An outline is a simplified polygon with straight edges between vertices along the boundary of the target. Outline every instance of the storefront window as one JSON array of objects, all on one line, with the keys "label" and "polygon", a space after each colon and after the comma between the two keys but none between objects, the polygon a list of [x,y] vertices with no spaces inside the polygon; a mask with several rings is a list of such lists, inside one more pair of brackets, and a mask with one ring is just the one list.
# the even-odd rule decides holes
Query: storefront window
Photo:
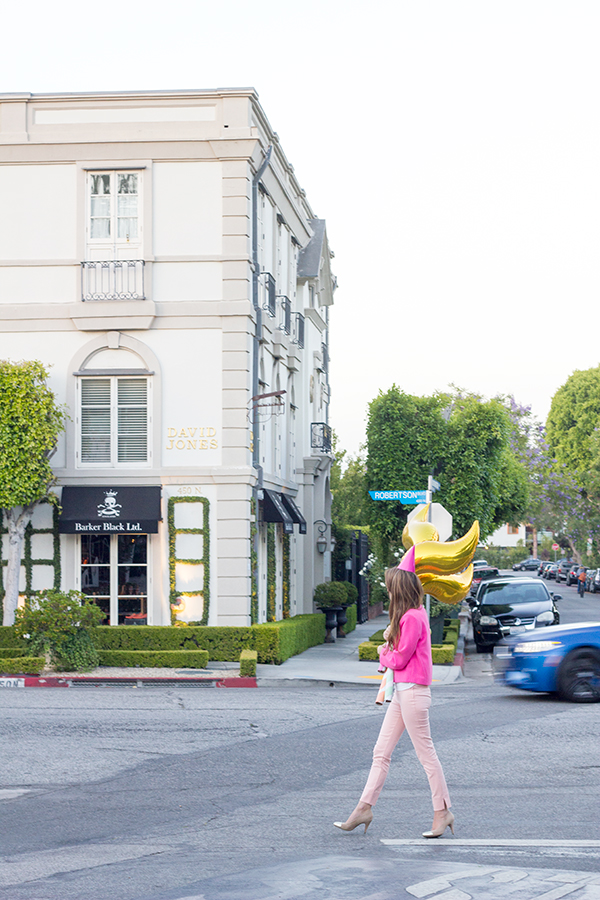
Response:
[{"label": "storefront window", "polygon": [[125,624],[126,618],[134,616],[146,624],[148,588],[147,575],[147,535],[81,535],[81,591],[91,597],[105,613],[105,620],[103,624]]}]

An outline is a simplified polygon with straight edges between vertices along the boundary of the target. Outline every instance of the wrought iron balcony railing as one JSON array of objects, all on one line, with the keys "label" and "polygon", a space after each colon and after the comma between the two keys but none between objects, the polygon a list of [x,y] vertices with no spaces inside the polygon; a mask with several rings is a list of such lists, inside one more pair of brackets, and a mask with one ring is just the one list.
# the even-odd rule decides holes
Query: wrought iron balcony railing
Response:
[{"label": "wrought iron balcony railing", "polygon": [[292,343],[297,344],[300,349],[304,349],[305,318],[303,314],[297,312],[292,314],[294,318]]},{"label": "wrought iron balcony railing", "polygon": [[278,299],[280,300],[280,319],[278,327],[281,331],[287,335],[289,335],[291,331],[291,304],[289,298],[283,295],[279,295]]},{"label": "wrought iron balcony railing", "polygon": [[311,423],[311,449],[319,450],[325,453],[331,452],[332,446],[332,428],[326,423]]},{"label": "wrought iron balcony railing", "polygon": [[144,260],[103,260],[101,261],[82,261],[82,301],[121,300],[145,300],[144,285]]},{"label": "wrought iron balcony railing", "polygon": [[261,283],[263,291],[263,297],[261,305],[271,318],[276,317],[276,287],[275,280],[271,274],[267,272],[262,272],[259,276],[259,282]]}]

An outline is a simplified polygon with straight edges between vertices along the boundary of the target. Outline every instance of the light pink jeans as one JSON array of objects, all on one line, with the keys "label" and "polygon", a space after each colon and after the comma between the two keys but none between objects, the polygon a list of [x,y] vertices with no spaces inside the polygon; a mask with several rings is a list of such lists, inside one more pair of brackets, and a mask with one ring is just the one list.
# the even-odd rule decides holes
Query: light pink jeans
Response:
[{"label": "light pink jeans", "polygon": [[409,734],[418,758],[427,774],[430,786],[434,811],[450,807],[450,799],[443,771],[431,738],[429,720],[429,710],[431,703],[431,693],[428,685],[416,685],[403,691],[394,691],[394,695],[388,707],[373,754],[373,762],[368,779],[360,800],[374,806],[378,799],[388,773],[392,753],[405,728]]}]

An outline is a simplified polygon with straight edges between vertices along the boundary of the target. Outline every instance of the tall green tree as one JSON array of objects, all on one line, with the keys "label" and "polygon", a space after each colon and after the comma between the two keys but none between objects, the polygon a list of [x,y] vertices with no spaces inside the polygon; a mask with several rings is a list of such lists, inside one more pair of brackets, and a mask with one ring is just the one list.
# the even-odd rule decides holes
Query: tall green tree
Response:
[{"label": "tall green tree", "polygon": [[[518,523],[527,505],[528,487],[526,470],[511,448],[512,426],[508,410],[499,399],[485,400],[480,396],[456,390],[427,397],[411,396],[394,386],[370,403],[367,430],[367,485],[369,490],[422,490],[426,488],[428,476],[432,471],[442,487],[434,497],[453,514],[454,537],[464,534],[475,519],[479,519],[481,532],[484,538],[503,522]],[[372,525],[383,543],[398,542],[410,508],[393,501],[370,503],[369,512]]]},{"label": "tall green tree", "polygon": [[366,466],[364,456],[360,453],[354,456],[339,448],[339,441],[334,431],[333,438],[333,445],[334,459],[331,467],[330,482],[330,489],[332,493],[332,521],[337,526],[358,526],[368,524],[367,502],[368,498],[365,484]]},{"label": "tall green tree", "polygon": [[13,625],[18,599],[20,570],[25,530],[37,505],[43,501],[52,498],[51,491],[55,478],[49,461],[55,449],[58,436],[64,427],[65,411],[56,402],[55,396],[47,384],[47,369],[38,361],[11,362],[0,360],[0,508],[8,529],[8,547],[3,615],[3,625]]},{"label": "tall green tree", "polygon": [[590,470],[596,462],[598,453],[598,430],[600,426],[600,366],[586,370],[575,371],[557,391],[553,397],[547,421],[547,438],[550,451],[559,463],[564,465],[582,487],[586,485]]}]

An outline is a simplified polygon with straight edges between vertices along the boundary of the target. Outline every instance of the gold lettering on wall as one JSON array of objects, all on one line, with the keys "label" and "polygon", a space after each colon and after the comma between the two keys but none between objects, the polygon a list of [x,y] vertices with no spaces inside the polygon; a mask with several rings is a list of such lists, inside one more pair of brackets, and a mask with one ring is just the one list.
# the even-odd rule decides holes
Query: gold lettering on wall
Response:
[{"label": "gold lettering on wall", "polygon": [[217,432],[213,426],[189,426],[180,428],[170,427],[167,428],[167,441],[165,447],[168,450],[177,450],[181,451],[190,450],[217,450],[219,446],[216,438]]}]

